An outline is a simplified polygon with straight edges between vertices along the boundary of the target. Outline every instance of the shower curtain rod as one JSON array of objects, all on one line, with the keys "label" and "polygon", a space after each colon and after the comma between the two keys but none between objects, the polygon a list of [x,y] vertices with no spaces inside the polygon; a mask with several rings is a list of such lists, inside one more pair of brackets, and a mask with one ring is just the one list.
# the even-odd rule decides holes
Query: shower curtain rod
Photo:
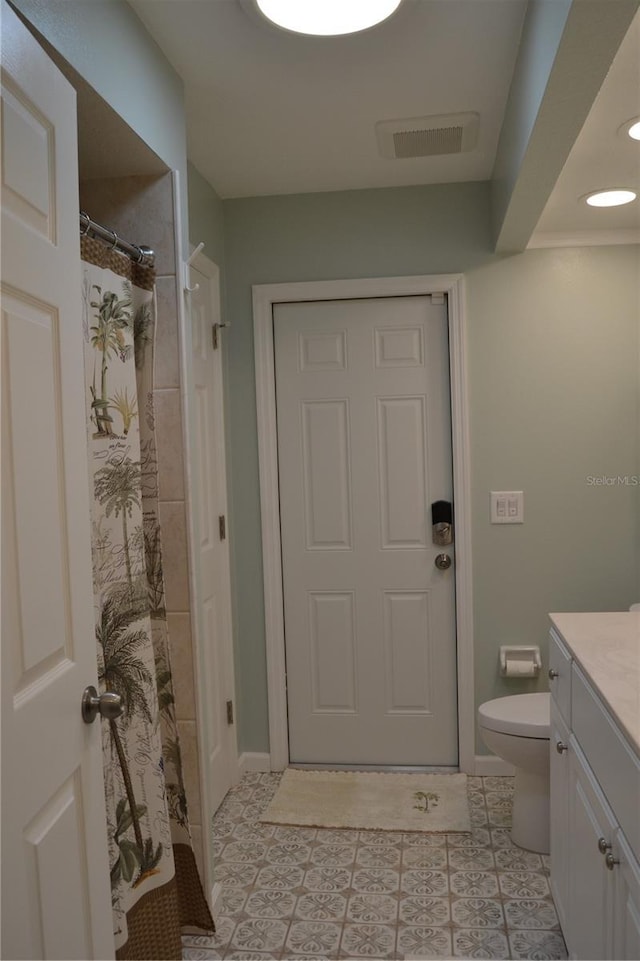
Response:
[{"label": "shower curtain rod", "polygon": [[84,236],[89,236],[104,242],[127,256],[135,262],[143,266],[154,267],[155,257],[154,251],[148,247],[135,245],[119,238],[116,232],[99,224],[91,219],[85,212],[80,211],[79,217],[80,233]]}]

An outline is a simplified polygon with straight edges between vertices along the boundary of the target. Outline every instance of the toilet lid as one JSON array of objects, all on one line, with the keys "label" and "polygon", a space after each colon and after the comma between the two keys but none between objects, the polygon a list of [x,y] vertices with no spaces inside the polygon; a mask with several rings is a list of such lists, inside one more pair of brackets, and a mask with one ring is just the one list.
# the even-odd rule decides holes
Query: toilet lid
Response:
[{"label": "toilet lid", "polygon": [[525,694],[501,697],[484,703],[478,709],[480,725],[492,731],[519,736],[544,739],[550,738],[550,693],[541,693]]}]

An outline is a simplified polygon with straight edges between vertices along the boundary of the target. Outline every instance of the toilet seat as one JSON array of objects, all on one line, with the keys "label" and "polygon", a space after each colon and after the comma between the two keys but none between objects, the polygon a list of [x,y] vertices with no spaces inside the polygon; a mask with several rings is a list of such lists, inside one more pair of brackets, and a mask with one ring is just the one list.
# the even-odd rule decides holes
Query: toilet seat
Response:
[{"label": "toilet seat", "polygon": [[489,730],[514,736],[548,740],[550,736],[550,693],[543,693],[524,694],[501,697],[484,703],[479,707],[478,712],[480,725]]}]

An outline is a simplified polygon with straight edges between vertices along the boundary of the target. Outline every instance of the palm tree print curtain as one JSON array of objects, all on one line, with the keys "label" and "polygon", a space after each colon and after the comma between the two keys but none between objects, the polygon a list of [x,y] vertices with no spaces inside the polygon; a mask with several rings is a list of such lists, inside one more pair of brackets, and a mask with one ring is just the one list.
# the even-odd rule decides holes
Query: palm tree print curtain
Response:
[{"label": "palm tree print curtain", "polygon": [[123,717],[103,723],[104,766],[116,955],[120,959],[180,959],[182,925],[214,930],[199,878],[191,844],[173,696],[164,598],[153,405],[154,272],[83,236],[83,315],[90,474],[93,485],[92,520],[92,555],[99,675],[102,689],[120,693],[125,709]]}]

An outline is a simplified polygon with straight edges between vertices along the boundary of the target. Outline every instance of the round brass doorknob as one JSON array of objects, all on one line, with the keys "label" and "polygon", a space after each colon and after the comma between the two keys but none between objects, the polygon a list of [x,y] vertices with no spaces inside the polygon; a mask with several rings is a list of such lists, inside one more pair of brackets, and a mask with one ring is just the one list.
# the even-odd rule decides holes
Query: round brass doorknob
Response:
[{"label": "round brass doorknob", "polygon": [[445,553],[441,553],[436,556],[435,561],[435,566],[440,570],[448,570],[451,565],[451,557]]}]

